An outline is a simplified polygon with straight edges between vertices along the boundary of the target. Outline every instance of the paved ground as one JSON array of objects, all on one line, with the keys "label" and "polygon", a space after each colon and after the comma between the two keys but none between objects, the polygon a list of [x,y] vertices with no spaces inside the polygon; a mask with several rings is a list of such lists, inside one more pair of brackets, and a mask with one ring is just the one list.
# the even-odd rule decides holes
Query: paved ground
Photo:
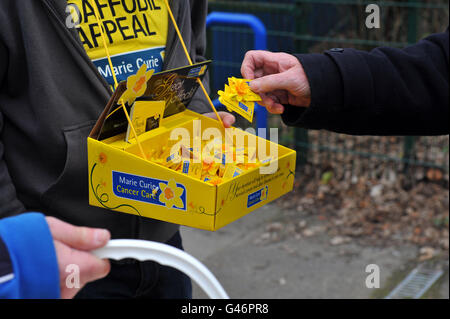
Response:
[{"label": "paved ground", "polygon": [[[288,238],[277,242],[267,243],[263,240],[267,225],[279,219],[280,214],[278,205],[270,204],[216,232],[210,232],[182,227],[185,250],[203,262],[215,275],[232,298],[279,298],[283,299],[300,298],[370,298],[379,296],[389,290],[393,280],[397,280],[416,264],[419,248],[411,246],[384,248],[362,247],[354,243],[350,243],[334,246],[330,244],[330,238],[324,233],[312,237]],[[380,289],[368,289],[365,285],[366,276],[365,267],[370,264],[376,264],[380,267],[381,285]],[[448,273],[437,286],[433,298],[448,298]],[[194,284],[194,298],[206,298],[206,295]]]}]

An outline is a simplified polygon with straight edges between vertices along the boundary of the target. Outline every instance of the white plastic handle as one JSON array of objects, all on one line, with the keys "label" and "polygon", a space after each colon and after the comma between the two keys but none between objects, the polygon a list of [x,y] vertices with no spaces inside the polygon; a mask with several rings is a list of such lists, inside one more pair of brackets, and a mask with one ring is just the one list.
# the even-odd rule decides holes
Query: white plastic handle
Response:
[{"label": "white plastic handle", "polygon": [[106,246],[92,252],[96,256],[102,259],[106,258],[111,259],[118,260],[126,258],[131,258],[143,261],[149,260],[178,269],[193,279],[211,299],[229,299],[228,295],[213,274],[199,261],[190,255],[183,251],[174,247],[164,244],[150,241],[136,240],[111,240]]}]

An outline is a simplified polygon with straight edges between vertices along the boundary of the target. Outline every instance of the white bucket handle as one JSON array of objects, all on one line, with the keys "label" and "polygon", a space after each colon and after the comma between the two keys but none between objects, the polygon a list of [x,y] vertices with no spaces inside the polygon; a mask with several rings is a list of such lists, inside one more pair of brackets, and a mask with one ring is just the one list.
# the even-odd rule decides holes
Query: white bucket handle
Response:
[{"label": "white bucket handle", "polygon": [[163,265],[169,266],[177,269],[187,275],[198,284],[211,299],[229,299],[228,295],[215,277],[202,263],[192,256],[181,250],[165,244],[150,241],[138,240],[110,240],[108,244],[104,247],[93,251],[92,253],[99,258],[104,259],[111,259],[118,260],[126,258],[131,258],[143,261],[151,260]]}]

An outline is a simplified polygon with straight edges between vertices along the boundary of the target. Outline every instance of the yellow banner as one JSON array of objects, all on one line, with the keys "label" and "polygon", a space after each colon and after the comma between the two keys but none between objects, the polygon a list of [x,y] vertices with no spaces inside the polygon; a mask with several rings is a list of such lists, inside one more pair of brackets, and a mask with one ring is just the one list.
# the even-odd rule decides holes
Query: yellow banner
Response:
[{"label": "yellow banner", "polygon": [[113,84],[111,69],[107,61],[99,27],[95,13],[95,9],[99,14],[104,32],[116,75],[119,81],[123,81],[129,76],[136,73],[142,65],[146,64],[149,69],[154,69],[156,73],[162,71],[168,30],[168,11],[163,0],[69,0],[68,4],[71,8],[73,21],[77,28],[80,39],[88,55],[97,67],[100,73],[109,83]]}]

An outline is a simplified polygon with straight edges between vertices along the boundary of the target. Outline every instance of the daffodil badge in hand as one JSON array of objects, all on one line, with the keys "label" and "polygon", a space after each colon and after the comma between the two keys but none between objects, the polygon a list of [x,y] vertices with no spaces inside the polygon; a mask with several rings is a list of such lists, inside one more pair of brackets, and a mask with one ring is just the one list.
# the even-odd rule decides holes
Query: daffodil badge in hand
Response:
[{"label": "daffodil badge in hand", "polygon": [[233,77],[228,79],[228,85],[225,85],[225,91],[218,91],[219,97],[219,101],[231,112],[233,111],[237,113],[242,116],[250,122],[253,122],[255,103],[262,100],[260,96],[252,91],[249,85],[251,80],[243,79],[238,79]]}]

